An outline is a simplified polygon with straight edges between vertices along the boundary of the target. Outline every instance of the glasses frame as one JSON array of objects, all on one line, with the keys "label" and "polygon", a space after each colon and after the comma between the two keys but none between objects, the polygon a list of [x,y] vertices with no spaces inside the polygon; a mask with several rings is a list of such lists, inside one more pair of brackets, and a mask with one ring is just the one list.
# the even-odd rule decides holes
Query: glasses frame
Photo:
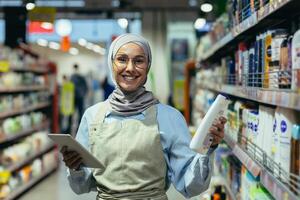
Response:
[{"label": "glasses frame", "polygon": [[[121,69],[123,69],[127,67],[130,61],[134,67],[140,69],[147,69],[148,67],[148,61],[147,57],[139,55],[135,56],[136,57],[131,58],[126,55],[127,56],[123,55],[117,56],[117,55],[113,58],[112,59],[112,63],[117,67]],[[125,61],[127,62],[123,64],[118,63],[117,65],[116,60],[119,57],[127,57],[125,58],[129,60]],[[143,66],[138,66],[138,63],[137,65],[135,59],[140,59],[142,56],[145,61],[142,65],[145,65]]]}]

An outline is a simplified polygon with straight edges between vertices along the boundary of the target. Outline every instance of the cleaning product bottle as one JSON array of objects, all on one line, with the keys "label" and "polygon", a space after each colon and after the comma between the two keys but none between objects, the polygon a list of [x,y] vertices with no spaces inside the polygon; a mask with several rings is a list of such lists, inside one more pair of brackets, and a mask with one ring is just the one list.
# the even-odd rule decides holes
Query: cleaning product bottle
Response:
[{"label": "cleaning product bottle", "polygon": [[229,99],[228,101],[225,96],[219,94],[215,100],[202,120],[190,144],[190,148],[195,151],[202,154],[206,154],[210,147],[213,141],[213,137],[209,134],[209,130],[213,123],[215,119],[216,119],[221,116],[225,116],[224,115],[229,103]]},{"label": "cleaning product bottle", "polygon": [[[291,149],[291,173],[292,173],[297,176],[291,176],[291,185],[292,185],[296,188],[294,189],[293,187],[290,189],[294,190],[297,189],[299,190],[300,184],[300,124],[294,124],[292,130]],[[297,177],[299,178],[296,178]]]},{"label": "cleaning product bottle", "polygon": [[280,164],[282,170],[284,170],[280,173],[282,176],[283,181],[287,178],[285,173],[290,173],[291,155],[291,146],[292,128],[294,124],[297,124],[297,119],[296,115],[294,111],[286,108],[282,108],[280,107],[278,111],[279,111],[279,121],[278,125],[279,131],[279,144]]},{"label": "cleaning product bottle", "polygon": [[292,42],[292,89],[296,91],[300,91],[300,28],[294,35]]}]

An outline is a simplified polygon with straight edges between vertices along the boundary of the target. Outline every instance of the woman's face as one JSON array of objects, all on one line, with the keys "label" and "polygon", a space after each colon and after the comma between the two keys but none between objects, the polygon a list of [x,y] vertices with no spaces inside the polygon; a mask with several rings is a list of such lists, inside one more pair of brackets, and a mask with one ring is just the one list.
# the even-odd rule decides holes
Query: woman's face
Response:
[{"label": "woman's face", "polygon": [[144,84],[146,79],[148,68],[148,61],[147,56],[144,52],[142,47],[134,43],[127,43],[120,48],[117,53],[113,61],[113,70],[116,82],[123,91],[128,92],[132,92],[136,90],[140,86]]}]

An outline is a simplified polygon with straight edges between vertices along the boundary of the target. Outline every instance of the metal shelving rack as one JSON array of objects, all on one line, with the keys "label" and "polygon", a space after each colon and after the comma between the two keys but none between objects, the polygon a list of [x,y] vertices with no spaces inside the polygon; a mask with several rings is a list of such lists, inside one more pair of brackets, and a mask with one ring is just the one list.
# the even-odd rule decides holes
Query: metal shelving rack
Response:
[{"label": "metal shelving rack", "polygon": [[[247,41],[253,39],[262,30],[275,25],[280,25],[299,14],[300,1],[296,0],[273,0],[274,5],[267,4],[264,8],[257,11],[251,16],[235,27],[220,40],[211,46],[203,55],[199,56],[198,62],[205,66],[202,68],[209,68],[210,64],[220,61],[221,58],[231,53],[241,41]],[[260,182],[269,192],[275,199],[285,199],[296,200],[300,199],[300,190],[296,188],[290,189],[293,187],[290,181],[292,175],[285,172],[257,146],[246,139],[242,138],[244,144],[249,144],[245,146],[234,141],[225,132],[225,141],[232,150],[233,153],[252,174],[254,176],[260,178]],[[289,89],[254,87],[248,84],[249,75],[242,74],[243,79],[243,83],[239,85],[229,84],[228,80],[224,80],[230,77],[201,77],[197,85],[197,89],[203,89],[212,91],[216,93],[221,93],[239,99],[254,101],[263,104],[278,106],[300,111],[300,92]],[[279,174],[274,173],[274,168],[276,168]],[[266,74],[260,74],[261,78]],[[274,80],[269,79],[268,81],[274,82]],[[261,83],[265,80],[260,79]],[[285,19],[281,16],[287,16]],[[297,190],[298,194],[293,191]],[[293,73],[289,71],[288,73]]]},{"label": "metal shelving rack", "polygon": [[274,0],[275,3],[272,5],[268,4],[263,8],[265,9],[259,10],[252,15],[237,26],[236,26],[219,41],[214,44],[211,48],[200,57],[200,62],[206,62],[210,61],[215,60],[225,55],[233,49],[235,45],[246,38],[255,36],[257,32],[261,30],[267,26],[274,25],[274,18],[277,24],[283,23],[285,20],[282,19],[282,15],[286,16],[293,17],[293,13],[299,13],[300,1],[294,0]]},{"label": "metal shelving rack", "polygon": [[[48,101],[43,102],[39,102],[38,104],[13,110],[5,111],[0,114],[0,120],[10,117],[19,115],[31,112],[37,110],[44,110],[49,116],[47,120],[43,121],[43,123],[39,125],[36,125],[27,130],[23,130],[13,135],[0,138],[0,143],[1,149],[6,148],[13,144],[30,135],[34,134],[34,132],[44,130],[50,130],[54,132],[58,132],[58,114],[57,110],[58,102],[58,92],[57,85],[55,81],[56,74],[57,72],[55,64],[50,62],[44,66],[25,67],[23,68],[10,67],[9,70],[18,73],[24,73],[28,72],[37,74],[42,75],[46,77],[46,85],[36,85],[18,86],[10,88],[4,87],[0,87],[0,95],[6,95],[22,93],[26,93],[43,91],[48,92]],[[34,177],[29,181],[18,187],[13,190],[4,200],[11,200],[16,199],[22,195],[25,192],[31,188],[57,169],[58,165],[58,161],[51,166],[45,166],[42,172],[38,177]],[[11,173],[15,172],[34,161],[35,159],[40,158],[49,152],[56,151],[56,146],[51,143],[46,146],[41,148],[38,152],[33,153],[23,160],[21,160],[7,167],[5,170]],[[39,56],[27,49],[25,52],[33,55],[35,57]],[[22,49],[23,47],[19,47]]]}]

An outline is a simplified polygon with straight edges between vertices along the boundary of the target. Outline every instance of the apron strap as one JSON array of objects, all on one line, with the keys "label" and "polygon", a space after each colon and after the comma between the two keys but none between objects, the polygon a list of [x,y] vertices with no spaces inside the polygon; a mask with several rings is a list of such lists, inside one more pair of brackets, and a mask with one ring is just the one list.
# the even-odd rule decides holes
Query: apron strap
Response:
[{"label": "apron strap", "polygon": [[96,124],[98,125],[104,122],[105,117],[107,112],[109,109],[109,104],[108,100],[105,101],[100,103],[98,110],[96,114],[92,123],[92,124]]},{"label": "apron strap", "polygon": [[146,121],[150,124],[157,124],[157,106],[155,105],[150,106],[146,111],[145,116],[145,121]]}]

